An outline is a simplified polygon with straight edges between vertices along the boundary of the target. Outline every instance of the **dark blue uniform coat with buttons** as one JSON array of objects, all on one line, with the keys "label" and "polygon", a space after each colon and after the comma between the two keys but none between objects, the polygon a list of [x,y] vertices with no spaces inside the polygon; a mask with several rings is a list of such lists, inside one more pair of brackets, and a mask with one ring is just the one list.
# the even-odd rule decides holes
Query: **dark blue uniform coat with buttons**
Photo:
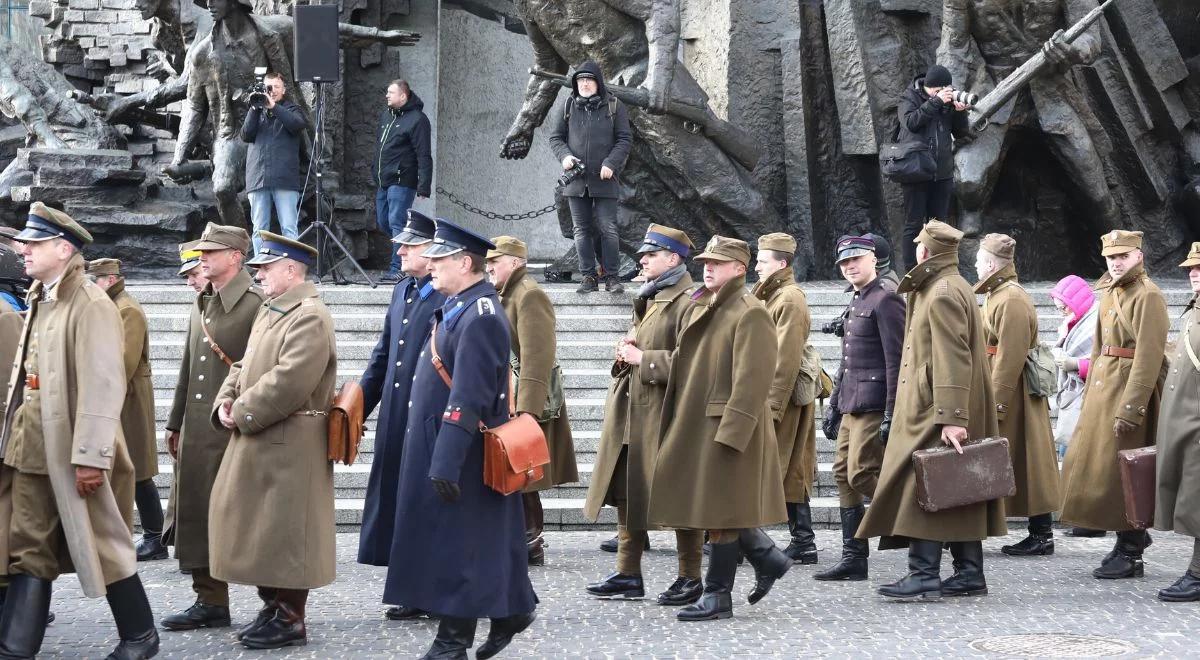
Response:
[{"label": "dark blue uniform coat with buttons", "polygon": [[[478,422],[492,426],[508,421],[507,383],[510,337],[507,321],[493,286],[483,280],[448,300],[436,315],[440,320],[436,335],[438,352],[454,383],[449,389],[432,365],[429,342],[419,357],[403,449],[395,531],[383,601],[423,609],[436,615],[466,618],[497,618],[532,612],[537,601],[529,579],[521,493],[503,496],[484,485],[482,436]],[[458,483],[462,495],[454,504],[443,501],[436,493],[429,478],[434,477]]]},{"label": "dark blue uniform coat with buttons", "polygon": [[365,401],[364,415],[368,415],[379,405],[372,465],[365,498],[358,559],[360,563],[379,566],[386,566],[392,544],[402,446],[407,423],[412,382],[420,351],[428,336],[434,312],[444,303],[444,296],[434,290],[427,275],[419,280],[407,276],[395,286],[382,334],[360,379]]}]

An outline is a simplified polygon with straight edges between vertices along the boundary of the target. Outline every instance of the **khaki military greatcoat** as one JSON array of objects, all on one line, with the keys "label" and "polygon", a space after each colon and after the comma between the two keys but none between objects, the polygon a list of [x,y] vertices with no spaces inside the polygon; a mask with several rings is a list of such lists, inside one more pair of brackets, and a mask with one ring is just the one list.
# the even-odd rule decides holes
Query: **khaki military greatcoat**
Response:
[{"label": "khaki military greatcoat", "polygon": [[754,286],[753,294],[764,302],[775,325],[778,342],[778,357],[770,390],[769,401],[779,452],[786,502],[806,502],[810,498],[816,474],[817,463],[815,418],[817,405],[816,401],[800,406],[793,404],[791,398],[803,361],[811,327],[811,318],[805,293],[795,281],[794,270],[789,267],[779,271]]},{"label": "khaki military greatcoat", "polygon": [[228,429],[214,429],[210,422],[213,404],[230,368],[213,348],[213,342],[233,363],[243,358],[253,323],[265,299],[248,273],[242,270],[225,287],[216,291],[211,283],[199,294],[191,308],[187,336],[167,428],[180,434],[178,456],[165,536],[175,545],[175,556],[183,569],[205,568],[209,566],[209,501],[215,479],[230,438]]},{"label": "khaki military greatcoat", "polygon": [[290,589],[312,589],[331,583],[335,576],[335,537],[333,467],[328,458],[328,412],[332,406],[336,374],[335,332],[331,316],[313,284],[305,282],[260,306],[243,359],[232,366],[212,408],[212,423],[219,429],[217,410],[224,401],[232,401],[232,415],[236,424],[213,486],[209,510],[211,524],[209,538],[210,574],[226,582]]},{"label": "khaki military greatcoat", "polygon": [[125,289],[123,278],[108,289],[107,293],[116,305],[120,314],[123,331],[123,359],[127,381],[125,404],[121,414],[121,424],[127,448],[134,466],[134,479],[139,482],[153,477],[159,473],[155,427],[155,411],[152,376],[149,355],[149,339],[147,319],[142,307]]},{"label": "khaki military greatcoat", "polygon": [[[16,311],[6,300],[0,297],[0,370],[11,370],[15,365],[13,364],[15,355],[21,340],[21,331],[23,323],[23,318],[20,312]],[[7,401],[0,401],[0,417],[7,406]]]},{"label": "khaki military greatcoat", "polygon": [[[517,386],[515,410],[540,417],[546,407],[552,370],[557,363],[556,352],[556,320],[553,305],[548,297],[523,267],[512,273],[498,294],[510,325],[512,352],[519,364],[520,377]],[[557,485],[578,481],[578,470],[565,399],[556,418],[541,424],[548,445],[551,462],[545,470],[543,479],[529,486],[525,492],[545,490]]]},{"label": "khaki military greatcoat", "polygon": [[[1170,323],[1168,310],[1161,291],[1138,264],[1115,282],[1107,273],[1097,284],[1100,296],[1095,337],[1079,421],[1063,462],[1061,519],[1064,523],[1087,528],[1121,531],[1132,529],[1126,518],[1117,455],[1118,450],[1144,447],[1154,443],[1158,425],[1166,341]],[[1115,437],[1113,426],[1117,417],[1137,425],[1134,430],[1120,438]],[[1135,351],[1132,358],[1105,354],[1105,347]]]},{"label": "khaki military greatcoat", "polygon": [[[613,377],[606,400],[604,418],[597,455],[584,507],[584,515],[595,522],[603,505],[617,505],[613,496],[618,480],[625,479],[627,527],[635,530],[648,529],[649,490],[657,454],[663,403],[672,356],[676,346],[681,317],[690,306],[689,292],[694,285],[686,271],[678,282],[658,292],[651,298],[637,298],[634,302],[631,336],[644,353],[640,366],[614,361],[611,372]],[[622,448],[627,448],[625,475],[616,473]]]},{"label": "khaki military greatcoat", "polygon": [[891,431],[875,496],[857,533],[858,538],[881,536],[880,549],[904,547],[910,538],[941,541],[972,541],[1007,534],[1002,501],[995,500],[932,513],[924,511],[918,504],[915,474],[911,457],[913,451],[941,447],[941,432],[944,424],[965,427],[971,440],[997,435],[995,408],[986,359],[983,325],[973,290],[959,273],[957,252],[938,255],[913,268],[902,281],[897,293],[908,294],[903,350]]},{"label": "khaki military greatcoat", "polygon": [[1197,298],[1192,298],[1177,343],[1176,353],[1171,357],[1171,368],[1166,380],[1157,432],[1157,495],[1155,513],[1155,528],[1172,532],[1200,538],[1200,432],[1200,318],[1200,311],[1197,307]]},{"label": "khaki military greatcoat", "polygon": [[649,523],[674,528],[721,530],[752,528],[780,523],[787,520],[778,453],[768,401],[777,355],[776,330],[764,305],[746,290],[744,277],[732,279],[717,293],[699,289],[685,315],[672,361],[662,410],[661,437],[651,485]]},{"label": "khaki military greatcoat", "polygon": [[[76,572],[86,597],[103,597],[107,585],[136,573],[136,559],[128,525],[119,502],[127,494],[114,492],[111,475],[119,469],[131,474],[132,468],[121,433],[120,414],[124,402],[126,382],[121,356],[111,348],[120,345],[123,336],[118,310],[105,293],[83,275],[84,261],[78,253],[71,259],[50,300],[42,300],[44,285],[37,281],[29,293],[30,304],[9,382],[6,413],[0,443],[7,444],[13,429],[13,414],[25,395],[25,346],[31,332],[38,332],[38,365],[41,395],[41,429],[44,441],[46,473],[52,488],[65,542],[59,561],[61,572]],[[12,515],[11,468],[0,469],[0,557],[8,557],[8,532]],[[109,471],[110,479],[88,498],[79,497],[75,484],[75,466],[91,467]],[[6,561],[0,563],[0,571],[7,571]]]},{"label": "khaki military greatcoat", "polygon": [[982,309],[990,372],[1000,436],[1008,438],[1016,485],[1016,495],[1005,499],[1005,515],[1022,517],[1054,512],[1060,503],[1058,459],[1050,423],[1048,398],[1030,396],[1024,374],[1028,353],[1038,343],[1038,316],[1029,294],[1019,285],[1015,269],[1011,264],[977,284],[974,290],[986,296]]}]

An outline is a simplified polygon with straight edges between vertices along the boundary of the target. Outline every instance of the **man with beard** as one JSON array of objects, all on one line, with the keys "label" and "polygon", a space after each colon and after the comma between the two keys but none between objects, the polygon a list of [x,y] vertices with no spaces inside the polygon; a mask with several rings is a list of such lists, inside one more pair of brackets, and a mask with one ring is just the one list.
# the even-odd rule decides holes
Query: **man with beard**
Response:
[{"label": "man with beard", "polygon": [[[604,424],[584,510],[585,517],[596,520],[605,504],[617,507],[618,541],[616,570],[601,581],[587,585],[587,593],[603,598],[640,598],[644,596],[641,560],[648,543],[648,501],[660,433],[661,414],[681,317],[690,306],[689,293],[694,285],[684,263],[694,246],[684,231],[652,223],[648,229],[639,252],[644,281],[634,300],[633,326],[617,346],[617,354],[612,369],[613,379],[605,405]],[[699,529],[676,529],[678,576],[674,583],[656,599],[659,605],[684,606],[699,600],[704,588],[700,580],[703,534]]]}]

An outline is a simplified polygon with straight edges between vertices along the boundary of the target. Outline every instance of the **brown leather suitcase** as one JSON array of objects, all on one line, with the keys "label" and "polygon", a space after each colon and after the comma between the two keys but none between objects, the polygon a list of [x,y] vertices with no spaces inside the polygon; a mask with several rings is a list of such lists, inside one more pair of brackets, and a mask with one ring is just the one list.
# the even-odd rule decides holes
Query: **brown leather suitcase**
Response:
[{"label": "brown leather suitcase", "polygon": [[1118,460],[1125,506],[1126,519],[1135,529],[1148,529],[1153,525],[1155,509],[1156,489],[1156,465],[1157,449],[1153,446],[1142,448],[1118,451]]},{"label": "brown leather suitcase", "polygon": [[969,442],[962,445],[963,454],[959,455],[953,447],[947,446],[913,452],[912,457],[916,477],[918,505],[927,512],[936,512],[1011,496],[1015,494],[1015,479],[1009,452],[1009,442],[1007,438],[992,437]]}]

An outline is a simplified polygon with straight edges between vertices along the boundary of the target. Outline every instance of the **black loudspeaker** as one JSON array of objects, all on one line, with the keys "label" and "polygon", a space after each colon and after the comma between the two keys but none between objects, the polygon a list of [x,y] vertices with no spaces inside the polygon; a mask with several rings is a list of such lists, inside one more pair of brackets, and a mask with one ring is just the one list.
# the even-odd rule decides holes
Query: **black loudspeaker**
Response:
[{"label": "black loudspeaker", "polygon": [[318,5],[296,5],[294,9],[294,31],[295,81],[300,82],[337,82],[340,77],[339,59],[338,8],[336,4]]}]

